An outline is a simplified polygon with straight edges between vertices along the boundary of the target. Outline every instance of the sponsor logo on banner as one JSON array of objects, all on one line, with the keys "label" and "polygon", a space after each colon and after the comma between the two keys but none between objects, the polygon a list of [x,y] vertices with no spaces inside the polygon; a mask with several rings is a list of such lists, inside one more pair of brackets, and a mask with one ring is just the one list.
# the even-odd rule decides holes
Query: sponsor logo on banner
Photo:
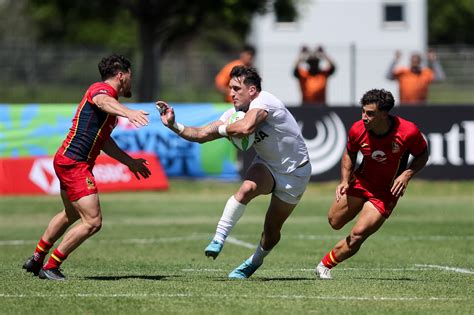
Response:
[{"label": "sponsor logo on banner", "polygon": [[346,131],[343,123],[337,114],[331,111],[328,115],[317,121],[315,123],[317,134],[315,138],[311,139],[305,139],[308,148],[312,169],[312,175],[321,174],[334,167],[339,162],[345,148],[346,140]]},{"label": "sponsor logo on banner", "polygon": [[34,160],[33,164],[29,173],[29,178],[31,182],[37,186],[43,191],[49,194],[55,194],[59,193],[59,181],[55,173],[52,161],[52,158],[40,158]]},{"label": "sponsor logo on banner", "polygon": [[[53,164],[53,157],[46,158],[36,158],[0,159],[0,168],[3,169],[4,176],[0,180],[0,194],[58,194],[60,190],[59,181],[55,174]],[[140,152],[135,154],[131,153],[131,157],[140,157],[146,159],[149,164],[147,165],[152,174],[149,178],[138,180],[128,169],[128,167],[105,155],[100,155],[97,159],[93,172],[94,178],[85,178],[89,189],[94,189],[97,182],[98,191],[130,191],[152,189],[168,189],[168,183],[167,178],[158,160],[154,154]]]},{"label": "sponsor logo on banner", "polygon": [[[447,133],[428,133],[425,137],[428,142],[430,150],[430,156],[428,165],[449,165],[460,166],[465,164],[470,165],[474,165],[474,121],[462,121],[460,124],[454,123]],[[465,128],[463,133],[461,127]],[[464,158],[463,160],[462,152],[464,152]],[[464,146],[461,145],[464,141]]]},{"label": "sponsor logo on banner", "polygon": [[97,164],[94,168],[93,172],[97,183],[118,183],[122,182],[125,183],[129,182],[132,178],[132,173],[129,172],[128,167],[122,164],[104,163],[106,164]]}]

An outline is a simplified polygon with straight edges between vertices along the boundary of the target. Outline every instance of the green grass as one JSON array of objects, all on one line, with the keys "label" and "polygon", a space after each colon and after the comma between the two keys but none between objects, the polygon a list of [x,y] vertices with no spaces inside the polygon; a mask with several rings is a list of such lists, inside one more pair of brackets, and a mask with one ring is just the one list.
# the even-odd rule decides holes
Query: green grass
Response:
[{"label": "green grass", "polygon": [[[75,251],[63,265],[68,281],[58,283],[38,279],[21,270],[22,261],[31,254],[38,239],[50,218],[62,207],[58,197],[0,197],[0,313],[5,314],[94,314],[98,313],[133,314],[137,313],[168,314],[471,314],[474,307],[473,289],[474,271],[474,193],[474,182],[433,182],[413,181],[390,219],[377,234],[368,239],[358,254],[333,269],[334,281],[316,281],[312,270],[322,257],[337,241],[348,233],[352,223],[340,231],[332,231],[326,221],[327,209],[333,198],[335,183],[310,185],[302,201],[284,226],[281,242],[266,259],[264,265],[247,281],[229,281],[226,275],[252,253],[254,249],[228,242],[218,259],[214,261],[204,258],[203,250],[212,236],[225,202],[239,184],[208,181],[172,181],[169,192],[153,192],[101,194],[104,222],[103,229]],[[231,235],[244,243],[257,244],[268,201],[268,195],[256,199],[248,207],[244,216]]]},{"label": "green grass", "polygon": [[431,85],[429,89],[428,98],[428,103],[432,105],[440,104],[447,105],[455,104],[458,105],[472,105],[474,102],[474,84],[469,84],[461,85],[442,83],[437,83]]}]

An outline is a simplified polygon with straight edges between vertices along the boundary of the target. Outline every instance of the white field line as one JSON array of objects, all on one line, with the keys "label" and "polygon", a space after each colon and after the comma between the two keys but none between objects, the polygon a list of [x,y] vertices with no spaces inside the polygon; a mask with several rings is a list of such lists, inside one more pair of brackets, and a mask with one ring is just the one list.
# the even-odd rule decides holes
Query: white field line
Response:
[{"label": "white field line", "polygon": [[251,249],[255,249],[256,248],[256,244],[254,244],[239,240],[233,237],[229,236],[228,238],[227,236],[226,242],[229,243],[240,246]]},{"label": "white field line", "polygon": [[423,268],[428,268],[439,269],[443,270],[456,272],[459,273],[474,274],[474,271],[468,269],[451,267],[447,266],[438,265],[420,264],[416,264],[415,266]]},{"label": "white field line", "polygon": [[0,298],[82,298],[115,298],[119,297],[124,298],[202,298],[227,298],[231,299],[242,298],[259,298],[295,300],[303,299],[312,300],[344,300],[367,301],[451,301],[466,301],[467,299],[463,298],[441,297],[427,297],[379,296],[368,296],[364,297],[358,296],[324,296],[302,295],[250,295],[206,294],[151,294],[145,293],[137,294],[133,293],[115,294],[104,294],[82,293],[75,294],[0,294]]},{"label": "white field line", "polygon": [[[430,265],[426,265],[416,264],[415,267],[399,268],[344,268],[338,267],[336,270],[340,272],[363,270],[368,271],[418,271],[431,271],[434,269],[440,269],[453,272],[469,274],[474,274],[474,272],[468,269],[451,267],[446,266]],[[186,269],[181,269],[181,271],[186,272],[221,272],[226,270],[220,269],[206,269],[208,268],[200,269],[196,269],[188,268]],[[314,272],[314,268],[299,268],[295,269],[285,269],[285,271],[292,272]],[[270,272],[277,272],[283,269],[265,269],[265,271]]]},{"label": "white field line", "polygon": [[[117,244],[142,244],[165,243],[188,241],[204,240],[206,239],[210,240],[210,234],[193,234],[188,236],[153,238],[134,238],[130,239],[100,240],[89,239],[88,242],[110,243]],[[408,241],[469,241],[474,240],[474,235],[459,236],[430,235],[432,236],[376,236],[378,240]],[[344,236],[338,235],[284,235],[283,239],[316,240],[338,240]],[[37,240],[0,240],[0,246],[18,246],[36,244]],[[248,248],[255,248],[256,244],[245,242],[231,236],[227,238],[227,242],[230,243]],[[239,235],[239,237],[255,237],[255,235]]]},{"label": "white field line", "polygon": [[[209,239],[209,235],[205,234],[201,235],[194,235],[179,237],[174,237],[152,238],[144,239],[134,238],[128,239],[106,240],[90,240],[90,242],[95,242],[108,244],[109,243],[132,244],[143,244],[166,243],[175,243],[185,241],[193,241]],[[0,240],[0,246],[12,246],[29,245],[34,244],[38,241],[30,240]],[[228,237],[226,241],[228,243],[247,248],[253,249],[257,246],[255,244],[249,243],[238,239],[234,237]]]}]

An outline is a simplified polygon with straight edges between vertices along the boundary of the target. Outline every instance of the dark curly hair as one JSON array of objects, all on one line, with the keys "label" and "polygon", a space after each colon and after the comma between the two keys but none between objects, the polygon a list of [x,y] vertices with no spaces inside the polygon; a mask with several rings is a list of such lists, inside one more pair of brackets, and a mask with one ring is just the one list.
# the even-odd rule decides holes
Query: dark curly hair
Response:
[{"label": "dark curly hair", "polygon": [[394,98],[391,92],[384,89],[373,89],[366,92],[362,97],[359,103],[363,106],[370,104],[376,104],[379,110],[389,112],[393,108],[395,103]]},{"label": "dark curly hair", "polygon": [[98,67],[102,80],[104,81],[116,75],[119,71],[128,72],[131,68],[131,63],[125,56],[119,55],[114,54],[109,56],[102,59],[98,65]]},{"label": "dark curly hair", "polygon": [[261,82],[262,80],[256,69],[252,67],[242,66],[236,66],[231,70],[230,77],[233,78],[244,77],[243,83],[247,86],[254,85],[259,93],[261,90]]}]

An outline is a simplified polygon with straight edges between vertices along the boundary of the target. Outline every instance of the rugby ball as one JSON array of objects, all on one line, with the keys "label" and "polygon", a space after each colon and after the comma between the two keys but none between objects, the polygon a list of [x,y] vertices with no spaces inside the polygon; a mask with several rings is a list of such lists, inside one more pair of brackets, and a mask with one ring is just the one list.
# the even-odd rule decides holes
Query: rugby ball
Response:
[{"label": "rugby ball", "polygon": [[[255,139],[255,135],[253,133],[241,138],[233,137],[229,137],[229,139],[236,148],[242,151],[247,151],[253,144]],[[244,115],[246,114],[242,111],[238,111],[234,113],[233,113],[229,119],[228,120],[227,124],[229,125],[236,122],[237,121],[243,119]]]}]

